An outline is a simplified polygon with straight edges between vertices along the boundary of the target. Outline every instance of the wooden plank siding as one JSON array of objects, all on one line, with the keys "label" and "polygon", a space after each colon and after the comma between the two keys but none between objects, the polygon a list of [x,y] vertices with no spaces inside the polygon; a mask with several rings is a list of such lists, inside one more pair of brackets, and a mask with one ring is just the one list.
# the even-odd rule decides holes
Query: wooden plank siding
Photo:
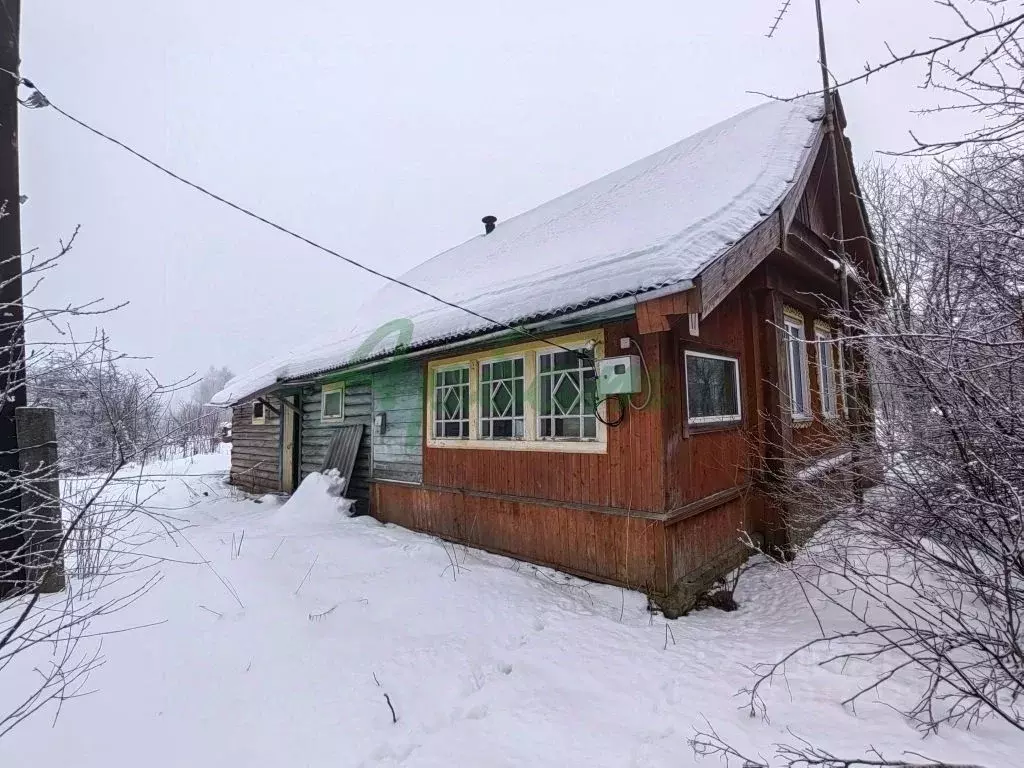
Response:
[{"label": "wooden plank siding", "polygon": [[[420,484],[423,480],[424,398],[425,387],[424,376],[425,365],[421,362],[395,363],[372,374],[374,428],[372,438],[372,476],[374,480],[389,480]],[[382,415],[384,420],[384,431],[381,435],[375,422]]]},{"label": "wooden plank siding", "polygon": [[232,410],[232,431],[231,466],[229,480],[231,484],[251,493],[276,492],[280,490],[280,423],[276,420],[267,424],[252,424],[252,402],[235,406]]},{"label": "wooden plank siding", "polygon": [[[747,340],[752,331],[744,321],[744,286],[729,295],[712,314],[701,321],[698,336],[690,336],[685,323],[677,326],[671,338],[672,357],[663,373],[665,381],[671,380],[672,398],[667,402],[669,430],[665,460],[666,507],[669,511],[708,496],[750,482],[752,436],[747,431],[756,429],[758,415],[749,397],[744,397],[748,380],[758,376]],[[711,427],[688,426],[685,396],[685,354],[687,350],[733,357],[739,360],[741,412],[741,422]]]},{"label": "wooden plank siding", "polygon": [[550,566],[588,578],[663,594],[669,589],[665,558],[664,528],[660,522],[640,517],[610,515],[585,510],[463,493],[452,489],[441,489],[391,483],[373,483],[373,514],[381,520],[494,552]]},{"label": "wooden plank siding", "polygon": [[619,339],[628,335],[640,343],[654,379],[655,394],[650,405],[642,411],[629,410],[621,425],[608,429],[607,452],[593,453],[424,447],[423,480],[427,485],[455,490],[475,491],[625,510],[664,511],[664,474],[660,382],[656,373],[662,368],[661,351],[656,335],[640,336],[634,319],[606,325],[603,330],[605,348],[609,355],[619,354]]},{"label": "wooden plank siding", "polygon": [[749,529],[752,521],[747,496],[743,495],[704,513],[665,527],[666,546],[669,572],[668,581],[671,586],[681,581],[699,584],[697,591],[707,588],[717,578],[743,562],[748,554],[739,536],[739,531]]},{"label": "wooden plank siding", "polygon": [[346,493],[347,497],[355,500],[357,513],[369,512],[371,461],[371,436],[372,406],[371,379],[365,375],[345,379],[344,410],[344,419],[334,423],[322,423],[321,418],[321,385],[315,385],[303,389],[301,397],[302,417],[300,431],[300,474],[302,478],[320,470],[332,437],[339,426],[359,423],[365,426],[352,476]]}]

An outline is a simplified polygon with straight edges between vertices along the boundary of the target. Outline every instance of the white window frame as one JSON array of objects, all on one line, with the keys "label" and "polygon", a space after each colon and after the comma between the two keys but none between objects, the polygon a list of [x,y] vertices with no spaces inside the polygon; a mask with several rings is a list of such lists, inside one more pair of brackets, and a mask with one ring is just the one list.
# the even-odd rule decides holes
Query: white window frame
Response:
[{"label": "white window frame", "polygon": [[[602,433],[603,403],[599,403],[595,410],[599,413],[594,416],[595,424],[595,435],[591,437],[570,437],[542,436],[542,424],[545,418],[550,419],[555,417],[543,415],[541,409],[541,377],[549,374],[541,373],[541,357],[545,355],[554,355],[565,351],[582,352],[589,352],[592,356],[592,369],[594,373],[596,387],[597,369],[597,357],[595,351],[584,345],[570,345],[566,347],[549,347],[537,350],[534,359],[534,375],[533,379],[534,405],[536,412],[534,428],[537,441],[557,443],[591,443],[604,442],[605,438]],[[583,400],[584,395],[581,378],[580,400]],[[551,394],[554,400],[554,387]]]},{"label": "white window frame", "polygon": [[[686,399],[687,417],[689,425],[724,424],[734,424],[742,421],[742,392],[740,384],[740,363],[739,358],[731,356],[713,354],[689,350],[685,350],[684,355],[684,392]],[[734,370],[736,390],[736,414],[710,416],[694,417],[690,415],[689,381],[688,362],[689,357],[697,357],[709,359],[726,361],[734,364]]]},{"label": "white window frame", "polygon": [[[429,410],[430,420],[428,426],[428,432],[431,441],[440,444],[450,441],[458,443],[470,440],[473,436],[474,426],[474,411],[473,407],[474,395],[474,371],[476,367],[468,362],[460,362],[454,364],[436,367],[429,370]],[[467,380],[465,384],[451,385],[442,385],[443,387],[466,386],[466,398],[463,404],[466,415],[465,419],[454,420],[441,418],[442,414],[438,413],[436,407],[436,376],[452,370],[467,370]],[[466,435],[456,436],[436,435],[436,427],[438,423],[444,423],[459,422],[466,421]],[[442,396],[442,407],[445,400]]]},{"label": "white window frame", "polygon": [[[809,382],[809,371],[807,347],[806,327],[802,316],[786,313],[784,317],[784,329],[789,380],[790,413],[793,420],[806,421],[813,418]],[[797,384],[794,373],[798,364],[802,373],[801,390],[802,400],[805,410],[796,411],[797,393]],[[794,361],[794,348],[793,339],[797,339],[801,342],[797,345],[800,361]],[[799,331],[799,335],[792,333],[794,329]]]},{"label": "white window frame", "polygon": [[[823,326],[815,326],[815,336],[819,384],[819,396],[823,417],[827,419],[837,419],[839,414],[838,405],[837,376],[835,358],[835,343],[831,329]],[[831,391],[831,398],[826,398],[826,383],[830,383]]]},{"label": "white window frame", "polygon": [[849,407],[847,389],[847,374],[844,350],[844,341],[838,341],[836,347],[838,362],[838,391],[841,402],[842,411],[845,418],[849,418]]},{"label": "white window frame", "polygon": [[[345,382],[333,382],[322,386],[321,395],[321,423],[334,424],[342,422],[345,418],[346,401]],[[326,415],[325,407],[327,396],[334,393],[339,393],[340,397],[340,403],[339,414],[330,416]]]},{"label": "white window frame", "polygon": [[[251,423],[254,425],[264,425],[268,423],[267,416],[268,409],[266,403],[259,399],[253,401],[251,419]],[[257,406],[261,407],[260,408],[261,415],[257,417],[256,412]]]},{"label": "white window frame", "polygon": [[[477,404],[476,411],[478,439],[498,441],[525,440],[527,436],[527,400],[529,396],[526,357],[522,354],[511,354],[479,359],[475,367],[477,383]],[[483,412],[484,401],[483,380],[483,367],[490,364],[522,360],[522,374],[519,378],[513,375],[512,382],[517,378],[523,379],[523,411],[520,416],[484,417]],[[507,437],[493,437],[493,421],[508,420],[521,420],[523,427],[522,435]],[[485,421],[491,422],[491,435],[484,437],[483,432],[483,426]],[[514,383],[513,386],[513,400],[512,407],[514,411]],[[472,369],[469,378],[473,377]]]},{"label": "white window frame", "polygon": [[[596,426],[596,437],[574,438],[542,438],[538,436],[540,425],[538,414],[539,398],[538,362],[540,353],[563,352],[567,349],[588,352],[596,362],[604,357],[604,331],[585,331],[554,337],[547,341],[527,341],[426,362],[427,380],[424,385],[427,400],[424,417],[427,448],[514,451],[548,453],[603,454],[608,453],[608,428],[598,420]],[[481,397],[481,364],[517,357],[523,357],[524,401],[524,439],[484,438],[480,429]],[[469,367],[469,438],[435,437],[435,395],[433,384],[437,371]],[[603,404],[598,406],[598,414],[605,418],[606,409]]]}]

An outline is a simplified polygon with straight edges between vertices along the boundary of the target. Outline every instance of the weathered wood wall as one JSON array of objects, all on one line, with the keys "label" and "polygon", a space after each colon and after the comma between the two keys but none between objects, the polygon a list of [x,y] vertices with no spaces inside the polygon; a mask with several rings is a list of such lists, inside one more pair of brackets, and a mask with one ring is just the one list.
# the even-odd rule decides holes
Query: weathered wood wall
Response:
[{"label": "weathered wood wall", "polygon": [[356,500],[358,513],[368,512],[370,494],[372,410],[371,380],[367,375],[345,379],[344,420],[326,424],[321,422],[321,389],[320,385],[304,388],[301,398],[302,417],[300,431],[300,474],[303,479],[310,473],[320,471],[329,444],[337,428],[343,425],[360,423],[366,425],[364,431],[352,476],[346,493],[347,497]]},{"label": "weathered wood wall", "polygon": [[280,425],[277,420],[267,424],[257,425],[252,423],[252,402],[232,408],[232,434],[233,438],[231,454],[230,483],[242,489],[254,493],[276,492],[280,490]]},{"label": "weathered wood wall", "polygon": [[746,548],[741,542],[739,532],[748,529],[751,521],[747,511],[748,495],[744,494],[739,497],[704,513],[688,518],[678,523],[666,526],[665,532],[668,557],[669,583],[674,585],[681,580],[697,583],[705,590],[715,578],[721,576],[746,558]]},{"label": "weathered wood wall", "polygon": [[424,363],[396,363],[374,373],[372,378],[374,419],[383,414],[384,419],[384,433],[380,434],[375,427],[372,439],[373,460],[372,465],[373,479],[420,483],[423,478],[423,462],[425,395]]}]

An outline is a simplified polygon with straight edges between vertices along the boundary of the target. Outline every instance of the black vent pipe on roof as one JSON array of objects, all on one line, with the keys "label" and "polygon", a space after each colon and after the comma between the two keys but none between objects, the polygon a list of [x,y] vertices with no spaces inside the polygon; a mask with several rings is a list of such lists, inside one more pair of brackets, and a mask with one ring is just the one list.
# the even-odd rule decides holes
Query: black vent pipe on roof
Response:
[{"label": "black vent pipe on roof", "polygon": [[492,215],[487,215],[482,218],[482,222],[485,226],[485,235],[490,233],[494,231],[496,224],[498,218]]}]

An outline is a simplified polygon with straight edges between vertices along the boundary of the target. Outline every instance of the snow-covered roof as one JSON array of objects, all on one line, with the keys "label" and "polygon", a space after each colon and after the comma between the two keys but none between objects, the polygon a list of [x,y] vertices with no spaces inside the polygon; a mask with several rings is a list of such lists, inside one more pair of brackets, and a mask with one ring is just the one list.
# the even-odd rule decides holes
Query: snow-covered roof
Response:
[{"label": "snow-covered roof", "polygon": [[[780,204],[808,158],[823,110],[818,97],[788,102],[770,101],[711,127],[635,163],[497,225],[492,234],[482,234],[426,261],[403,275],[401,280],[500,323],[516,324],[572,312],[577,309],[690,281]],[[212,400],[217,404],[234,403],[281,381],[306,377],[388,354],[399,346],[416,349],[502,327],[390,282],[353,314],[348,331],[319,338],[230,381]],[[381,340],[379,330],[387,324],[392,332]]]}]

